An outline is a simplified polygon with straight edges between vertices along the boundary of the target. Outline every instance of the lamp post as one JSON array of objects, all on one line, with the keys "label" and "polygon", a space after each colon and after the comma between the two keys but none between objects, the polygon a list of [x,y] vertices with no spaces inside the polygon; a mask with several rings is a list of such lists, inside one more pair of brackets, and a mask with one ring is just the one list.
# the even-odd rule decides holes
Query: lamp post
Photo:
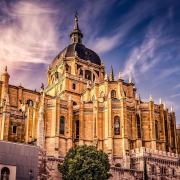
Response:
[{"label": "lamp post", "polygon": [[29,173],[29,180],[32,180],[33,178],[33,172],[30,168]]}]

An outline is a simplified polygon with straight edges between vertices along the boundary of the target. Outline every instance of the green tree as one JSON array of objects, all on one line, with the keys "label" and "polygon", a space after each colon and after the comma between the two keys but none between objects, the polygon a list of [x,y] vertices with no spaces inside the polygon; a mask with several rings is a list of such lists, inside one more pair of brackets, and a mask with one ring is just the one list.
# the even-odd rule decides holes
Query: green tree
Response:
[{"label": "green tree", "polygon": [[66,180],[105,180],[109,179],[110,175],[109,173],[110,167],[109,161],[108,159],[108,155],[102,151],[97,151],[95,147],[91,146],[84,145],[82,146],[77,146],[73,148],[71,148],[67,154],[63,163],[58,165],[59,170],[62,174],[63,179]]}]

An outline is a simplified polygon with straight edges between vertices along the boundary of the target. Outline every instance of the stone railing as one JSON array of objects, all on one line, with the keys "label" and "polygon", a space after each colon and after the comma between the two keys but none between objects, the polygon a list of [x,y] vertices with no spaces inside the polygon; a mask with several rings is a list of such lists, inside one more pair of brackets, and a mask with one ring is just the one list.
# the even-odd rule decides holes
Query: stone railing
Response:
[{"label": "stone railing", "polygon": [[156,150],[148,148],[142,147],[141,148],[137,148],[130,151],[131,156],[134,157],[136,157],[148,155],[152,154],[150,155],[154,157],[158,156],[156,157],[161,158],[159,157],[164,158],[162,157],[170,158],[172,161],[172,159],[177,160],[179,159],[179,155],[178,154],[164,151]]}]

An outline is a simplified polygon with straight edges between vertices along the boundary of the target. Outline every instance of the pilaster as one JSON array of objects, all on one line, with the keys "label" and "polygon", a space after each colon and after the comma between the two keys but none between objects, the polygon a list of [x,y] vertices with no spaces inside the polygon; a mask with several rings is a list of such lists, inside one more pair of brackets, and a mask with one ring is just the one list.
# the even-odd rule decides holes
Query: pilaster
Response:
[{"label": "pilaster", "polygon": [[84,143],[84,139],[83,141],[84,135],[84,127],[85,129],[84,122],[84,102],[82,101],[80,101],[79,117],[80,123],[80,134],[79,145],[83,145]]},{"label": "pilaster", "polygon": [[165,151],[166,150],[165,143],[166,140],[165,135],[165,130],[164,126],[165,128],[164,119],[164,108],[162,102],[159,106],[160,112],[160,116],[161,130],[161,135],[160,139],[163,143],[162,144],[162,149],[160,150]]},{"label": "pilaster", "polygon": [[99,121],[99,104],[97,98],[95,98],[95,100],[93,102],[93,133],[94,131],[93,136],[93,141],[94,147],[95,145],[98,149],[98,145],[99,131],[98,123]]},{"label": "pilaster", "polygon": [[151,100],[150,99],[149,106],[149,112],[150,126],[150,132],[151,146],[152,149],[156,149],[156,141],[155,130],[155,126],[154,111],[154,102]]},{"label": "pilaster", "polygon": [[4,106],[2,114],[2,120],[1,129],[0,136],[1,134],[0,139],[1,140],[6,140],[7,142],[9,134],[9,129],[10,117],[10,113],[7,106]]},{"label": "pilaster", "polygon": [[68,99],[68,103],[67,108],[68,108],[67,117],[67,152],[73,145],[73,141],[75,137],[72,136],[74,136],[73,131],[73,102],[71,98]]}]

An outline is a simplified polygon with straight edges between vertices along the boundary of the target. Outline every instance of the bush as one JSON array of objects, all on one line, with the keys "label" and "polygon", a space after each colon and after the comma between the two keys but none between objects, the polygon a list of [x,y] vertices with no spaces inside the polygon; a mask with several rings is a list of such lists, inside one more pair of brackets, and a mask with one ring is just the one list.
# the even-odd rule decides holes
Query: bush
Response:
[{"label": "bush", "polygon": [[95,147],[93,146],[88,146],[85,145],[81,146],[77,146],[73,148],[71,148],[67,154],[63,163],[58,165],[59,170],[62,174],[63,179],[66,180],[107,180],[110,176],[109,172],[110,168],[109,160],[108,159],[108,155],[106,154],[102,151],[97,151]]}]

